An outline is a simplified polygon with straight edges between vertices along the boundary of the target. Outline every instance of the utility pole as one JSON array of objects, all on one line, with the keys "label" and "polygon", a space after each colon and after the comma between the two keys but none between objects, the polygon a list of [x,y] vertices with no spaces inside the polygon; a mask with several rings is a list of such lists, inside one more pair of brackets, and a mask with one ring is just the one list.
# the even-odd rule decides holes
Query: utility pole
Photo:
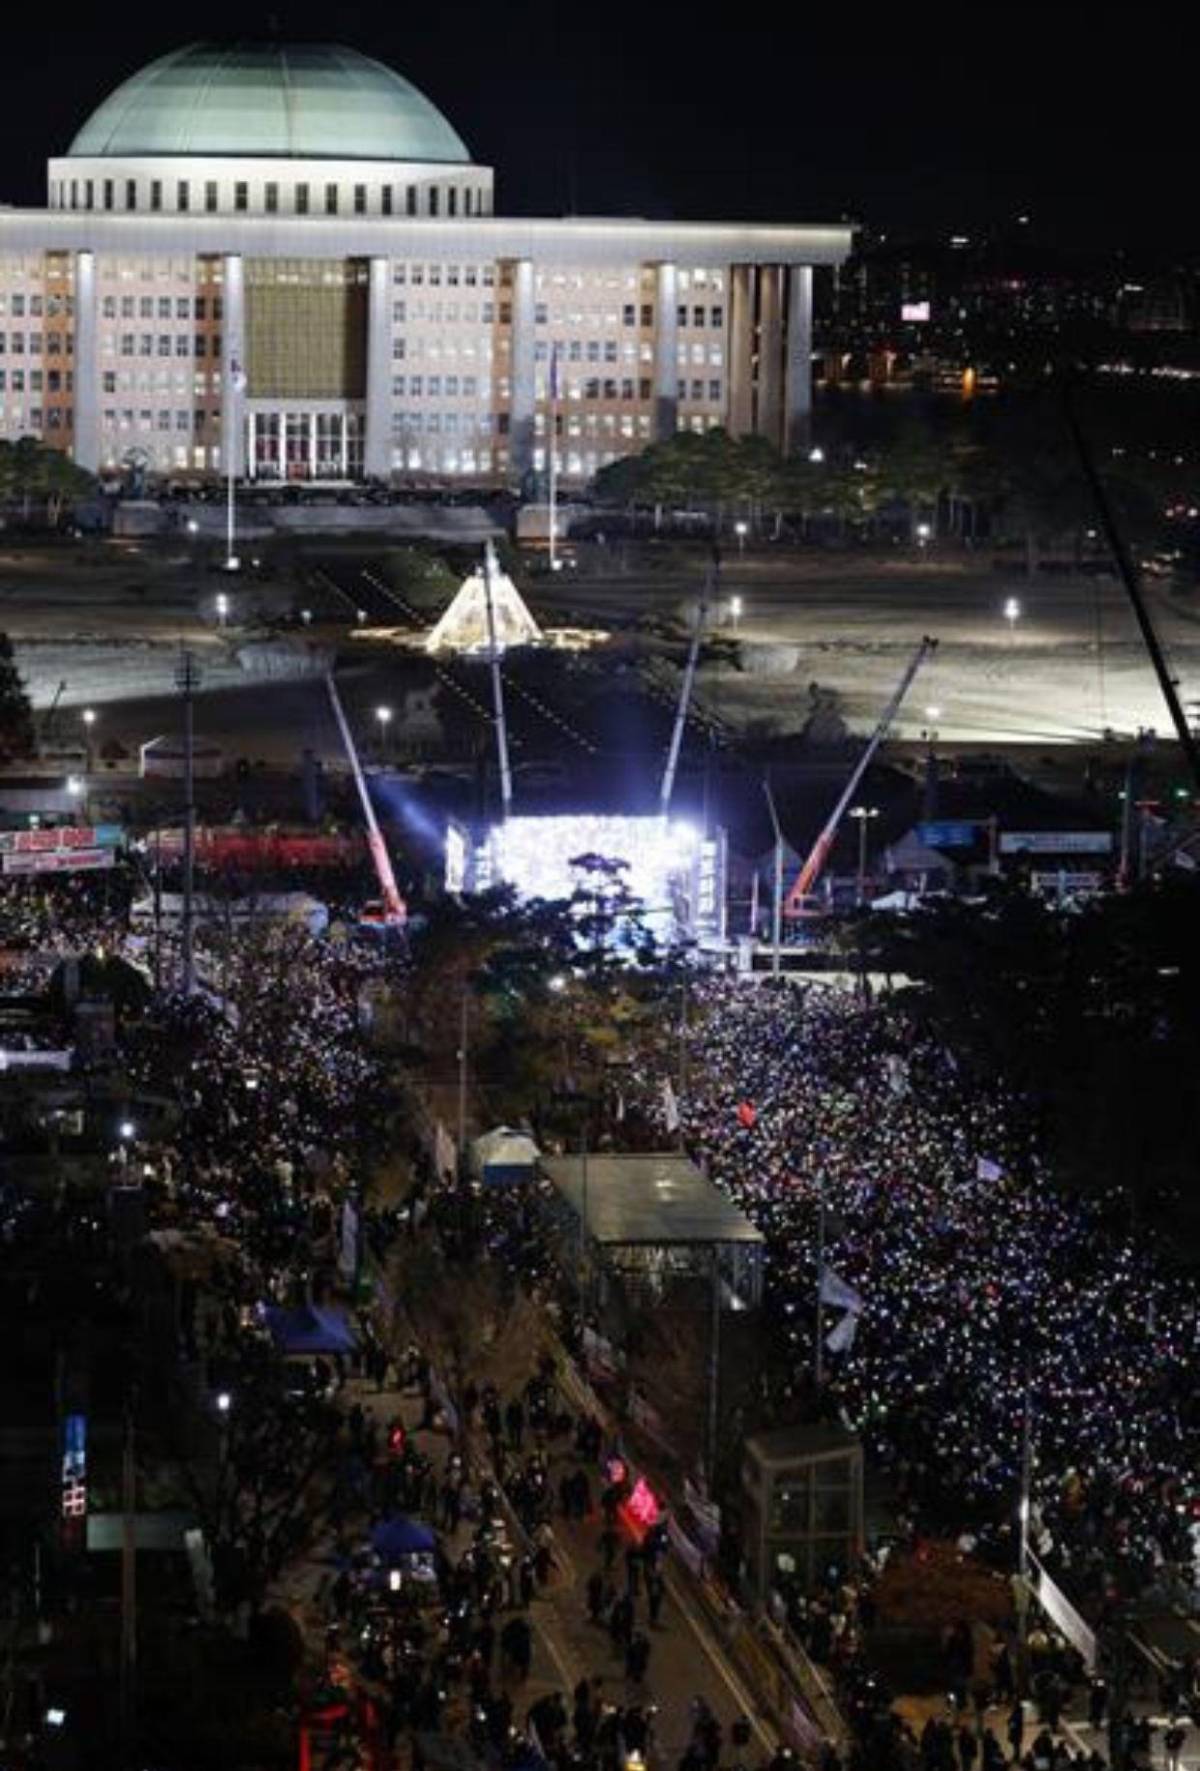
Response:
[{"label": "utility pole", "polygon": [[458,1051],[458,1162],[460,1177],[465,1171],[467,1103],[468,1051],[468,990],[465,978],[461,988],[459,1044]]},{"label": "utility pole", "polygon": [[783,871],[784,849],[782,831],[778,818],[769,776],[764,776],[763,787],[774,832],[774,889],[772,919],[772,977],[778,979],[781,967],[781,942],[783,887]]},{"label": "utility pole", "polygon": [[818,1175],[818,1249],[817,1272],[816,1327],[814,1354],[814,1377],[818,1392],[823,1382],[824,1372],[824,1304],[823,1291],[825,1274],[826,1218],[825,1174],[822,1169]]},{"label": "utility pole", "polygon": [[502,819],[506,821],[511,810],[512,786],[505,704],[493,599],[493,575],[496,564],[493,544],[489,539],[485,545],[483,575],[488,641],[501,794]]},{"label": "utility pole", "polygon": [[715,1244],[710,1251],[711,1265],[711,1307],[707,1412],[706,1457],[709,1497],[716,1493],[716,1469],[718,1453],[719,1420],[720,1364],[721,1281],[718,1250]]},{"label": "utility pole", "polygon": [[182,953],[183,971],[182,986],[185,996],[194,995],[196,986],[194,873],[195,866],[194,695],[200,684],[200,670],[191,652],[184,647],[176,671],[176,684],[183,698],[184,726],[184,784],[185,790]]},{"label": "utility pole", "polygon": [[132,1745],[136,1727],[137,1623],[136,1550],[136,1476],[133,1410],[131,1402],[126,1408],[122,1471],[121,1635],[120,1678],[119,1686],[120,1732],[127,1749]]}]

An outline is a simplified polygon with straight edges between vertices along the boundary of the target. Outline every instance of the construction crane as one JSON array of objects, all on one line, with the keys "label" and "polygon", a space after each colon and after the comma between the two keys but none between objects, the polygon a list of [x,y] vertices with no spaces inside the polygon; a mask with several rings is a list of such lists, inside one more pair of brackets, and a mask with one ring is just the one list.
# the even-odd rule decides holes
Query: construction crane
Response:
[{"label": "construction crane", "polygon": [[927,636],[920,642],[844,789],[814,844],[787,896],[783,913],[792,920],[803,914],[806,901],[813,891],[824,867],[844,816],[875,754],[897,715],[919,670],[936,649],[938,641]]},{"label": "construction crane", "polygon": [[383,927],[402,927],[406,920],[406,906],[399,893],[390,858],[369,794],[357,752],[333,676],[331,671],[325,678],[328,694],[358,793],[366,825],[368,846],[380,888],[381,905],[378,914],[365,914],[363,920]]},{"label": "construction crane", "polygon": [[689,712],[701,643],[705,628],[710,604],[714,599],[717,569],[715,560],[707,573],[698,604],[682,680],[677,711],[660,788],[660,812],[665,819],[669,813],[685,725]]}]

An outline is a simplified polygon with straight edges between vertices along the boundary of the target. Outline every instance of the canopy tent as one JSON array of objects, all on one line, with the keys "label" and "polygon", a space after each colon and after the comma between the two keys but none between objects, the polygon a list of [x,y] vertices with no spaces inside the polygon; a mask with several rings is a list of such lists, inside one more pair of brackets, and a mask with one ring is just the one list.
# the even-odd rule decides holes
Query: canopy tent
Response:
[{"label": "canopy tent", "polygon": [[432,1554],[436,1545],[435,1535],[432,1529],[404,1515],[397,1514],[382,1521],[372,1529],[370,1540],[373,1551],[385,1562],[392,1565],[412,1556]]},{"label": "canopy tent", "polygon": [[474,1140],[471,1151],[473,1168],[486,1185],[504,1185],[532,1179],[540,1153],[532,1138],[525,1134],[500,1125]]},{"label": "canopy tent", "polygon": [[357,1345],[355,1334],[343,1311],[331,1308],[307,1305],[297,1309],[288,1309],[278,1306],[268,1306],[265,1312],[267,1327],[278,1350],[287,1356],[299,1355],[305,1356],[351,1354]]}]

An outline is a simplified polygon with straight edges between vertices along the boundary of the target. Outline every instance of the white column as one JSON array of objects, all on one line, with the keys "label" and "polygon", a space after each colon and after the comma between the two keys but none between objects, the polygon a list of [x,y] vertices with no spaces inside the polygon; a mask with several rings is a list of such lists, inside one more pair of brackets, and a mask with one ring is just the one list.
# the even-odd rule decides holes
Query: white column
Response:
[{"label": "white column", "polygon": [[308,468],[310,479],[318,476],[318,421],[316,412],[312,412],[309,416],[309,459]]},{"label": "white column", "polygon": [[72,388],[73,392],[73,458],[79,466],[94,473],[100,464],[100,419],[96,316],[95,259],[93,251],[76,252],[74,264]]},{"label": "white column", "polygon": [[247,414],[246,423],[247,434],[246,439],[246,474],[249,479],[254,479],[256,475],[257,459],[257,427],[256,414],[251,412]]},{"label": "white column", "polygon": [[287,414],[282,410],[278,414],[279,434],[279,464],[278,477],[285,482],[289,477],[287,449],[288,440],[287,427]]},{"label": "white column", "polygon": [[674,436],[677,428],[679,367],[678,362],[678,274],[675,262],[661,262],[657,268],[654,400],[654,435],[657,441],[665,441]]},{"label": "white column", "polygon": [[223,260],[222,326],[222,410],[221,423],[223,472],[229,473],[231,465],[235,476],[245,472],[243,427],[241,422],[244,400],[236,385],[236,377],[246,374],[243,258],[240,254],[225,254]]},{"label": "white column", "polygon": [[349,478],[348,421],[348,415],[343,411],[339,416],[339,463],[340,477],[344,479]]},{"label": "white column", "polygon": [[779,447],[783,437],[783,385],[784,363],[783,332],[783,268],[773,265],[760,267],[757,361],[757,406],[754,430]]},{"label": "white column", "polygon": [[751,265],[730,265],[729,272],[728,328],[727,334],[728,428],[735,437],[748,434],[753,428],[753,414],[755,270]]},{"label": "white column", "polygon": [[518,486],[533,465],[535,394],[535,336],[534,269],[531,259],[521,259],[514,263],[513,278],[510,372],[511,399],[510,408],[509,481]]},{"label": "white column", "polygon": [[806,449],[810,439],[812,398],[812,266],[794,265],[789,268],[788,323],[786,354],[786,442],[789,450]]},{"label": "white column", "polygon": [[[391,338],[390,293],[391,260],[383,257],[372,257],[369,262],[366,355],[366,395],[364,451],[364,473],[367,478],[388,479],[391,472]],[[345,460],[345,442],[343,425],[343,464]]]}]

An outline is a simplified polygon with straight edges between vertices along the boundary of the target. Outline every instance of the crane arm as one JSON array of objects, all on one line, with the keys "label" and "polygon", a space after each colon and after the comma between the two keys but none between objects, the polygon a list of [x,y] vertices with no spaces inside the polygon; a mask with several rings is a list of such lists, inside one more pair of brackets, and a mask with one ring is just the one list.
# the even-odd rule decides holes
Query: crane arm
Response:
[{"label": "crane arm", "polygon": [[837,802],[814,844],[787,896],[784,913],[792,919],[801,914],[805,898],[811,894],[822,872],[844,816],[874,756],[898,713],[919,670],[936,648],[938,641],[926,635],[917,648]]},{"label": "crane arm", "polygon": [[716,570],[715,564],[707,572],[698,605],[682,680],[678,705],[660,789],[660,812],[664,818],[668,815],[675,782],[683,735],[691,701],[701,642],[706,624],[710,602],[713,596]]},{"label": "crane arm", "polygon": [[402,924],[406,919],[406,906],[399,893],[387,847],[371,801],[357,752],[333,676],[331,671],[325,678],[329,698],[358,793],[366,826],[368,847],[378,880],[386,919],[390,923]]}]

